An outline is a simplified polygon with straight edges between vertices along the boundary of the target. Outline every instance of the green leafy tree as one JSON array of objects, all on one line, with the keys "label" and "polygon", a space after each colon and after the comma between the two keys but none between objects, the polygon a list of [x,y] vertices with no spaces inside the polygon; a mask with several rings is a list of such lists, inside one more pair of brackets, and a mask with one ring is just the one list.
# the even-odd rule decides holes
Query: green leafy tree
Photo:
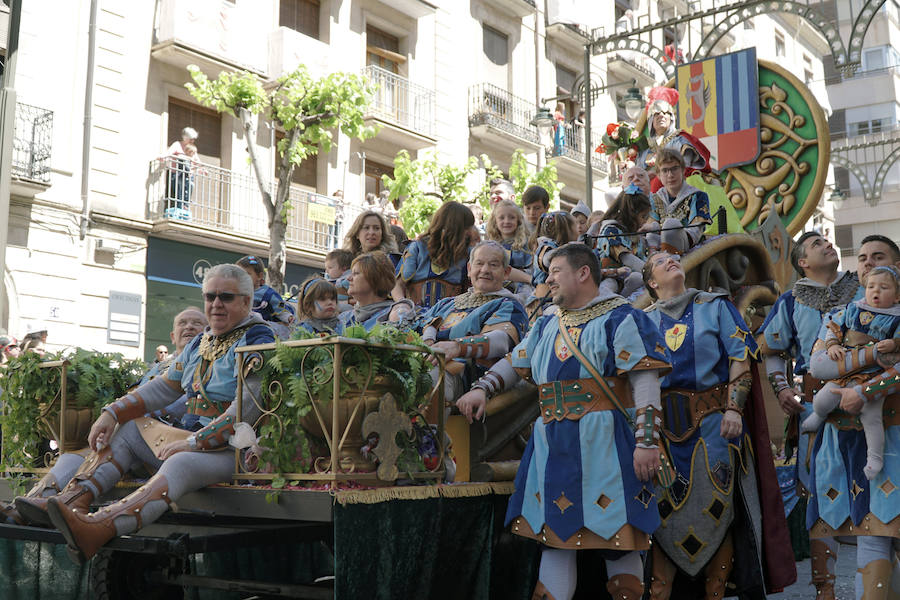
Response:
[{"label": "green leafy tree", "polygon": [[[477,202],[486,212],[489,208],[489,184],[492,179],[505,176],[486,154],[470,158],[462,165],[440,164],[433,153],[418,159],[412,159],[406,150],[401,150],[394,159],[394,176],[383,175],[382,180],[389,191],[391,200],[402,202],[399,215],[407,234],[413,237],[427,230],[431,217],[444,201],[455,201],[469,203]],[[558,192],[564,185],[558,182],[555,163],[551,162],[539,170],[532,171],[522,150],[516,150],[511,157],[509,173],[518,198],[529,185],[540,185],[549,191],[552,205],[558,205]],[[485,173],[484,180],[475,192],[468,186],[470,176],[481,168]]]},{"label": "green leafy tree", "polygon": [[[267,214],[270,237],[269,284],[280,290],[284,279],[286,260],[285,236],[290,205],[289,200],[291,177],[294,168],[309,156],[330,151],[336,130],[361,140],[374,136],[376,130],[365,125],[364,116],[373,91],[366,79],[358,75],[338,72],[314,80],[304,65],[278,79],[274,88],[266,89],[257,77],[248,72],[223,72],[217,79],[211,80],[192,64],[188,69],[194,82],[185,84],[192,96],[205,106],[238,118],[242,125],[251,163]],[[278,143],[277,186],[273,198],[264,176],[255,134],[255,124],[261,114],[285,133]]]}]

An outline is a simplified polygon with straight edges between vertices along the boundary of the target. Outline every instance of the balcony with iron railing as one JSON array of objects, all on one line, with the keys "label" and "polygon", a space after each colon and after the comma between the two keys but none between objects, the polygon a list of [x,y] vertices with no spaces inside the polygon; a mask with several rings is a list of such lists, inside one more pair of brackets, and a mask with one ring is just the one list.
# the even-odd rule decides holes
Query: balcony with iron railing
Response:
[{"label": "balcony with iron railing", "polygon": [[430,138],[434,138],[435,128],[435,92],[423,86],[413,83],[406,78],[374,65],[368,65],[362,73],[375,88],[374,96],[366,116],[392,124]]},{"label": "balcony with iron railing", "polygon": [[46,109],[18,102],[16,106],[11,171],[13,178],[41,184],[50,184],[50,163],[52,140],[53,112]]},{"label": "balcony with iron railing", "polygon": [[[262,203],[259,187],[254,176],[190,161],[184,158],[165,157],[151,161],[148,194],[149,219],[156,225],[186,225],[196,227],[218,235],[236,235],[259,241],[267,241],[269,237],[267,214]],[[306,191],[293,185],[289,194],[290,207],[285,238],[289,247],[317,253],[324,253],[341,245],[346,230],[362,209],[342,203],[338,199]],[[271,194],[276,193],[274,184],[266,182]]]},{"label": "balcony with iron railing", "polygon": [[[562,157],[574,160],[584,165],[585,159],[585,153],[584,149],[585,137],[584,125],[574,123],[563,123],[557,126],[562,129],[554,130],[552,149],[547,152],[551,157]],[[600,134],[596,131],[591,131],[591,146],[588,150],[593,168],[605,174],[609,171],[605,156],[594,151],[602,142]]]},{"label": "balcony with iron railing", "polygon": [[535,126],[530,124],[535,114],[535,104],[515,96],[499,87],[488,83],[482,83],[469,87],[468,98],[468,120],[470,129],[481,128],[494,129],[536,146],[540,144],[539,134]]}]

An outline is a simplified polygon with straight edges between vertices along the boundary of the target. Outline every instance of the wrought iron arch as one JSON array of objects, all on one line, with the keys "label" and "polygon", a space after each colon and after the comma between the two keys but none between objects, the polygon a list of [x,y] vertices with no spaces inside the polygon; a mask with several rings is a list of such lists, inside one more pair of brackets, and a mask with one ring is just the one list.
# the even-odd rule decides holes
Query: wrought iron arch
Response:
[{"label": "wrought iron arch", "polygon": [[890,169],[897,160],[900,159],[900,147],[893,150],[888,156],[884,158],[876,173],[874,183],[872,189],[872,205],[876,205],[881,198],[886,177]]},{"label": "wrought iron arch", "polygon": [[872,199],[873,197],[872,188],[865,173],[861,167],[854,162],[840,155],[832,153],[830,159],[832,165],[845,168],[854,175],[859,182],[862,188],[865,201],[870,204],[873,204]]},{"label": "wrought iron arch", "polygon": [[597,28],[592,33],[593,40],[590,45],[594,55],[624,50],[632,50],[647,55],[661,67],[669,79],[674,76],[676,66],[663,52],[641,36],[661,29],[695,21],[712,25],[711,30],[702,37],[700,44],[694,54],[695,59],[706,58],[718,42],[733,28],[748,18],[769,13],[787,13],[801,17],[823,36],[831,50],[835,67],[847,72],[853,72],[859,66],[863,40],[874,16],[886,0],[864,0],[856,12],[848,43],[844,43],[834,19],[826,17],[812,0],[725,0],[726,4],[712,7],[705,10],[701,9],[698,2],[690,2],[691,8],[688,13],[625,31],[606,34],[603,28]]},{"label": "wrought iron arch", "polygon": [[[775,12],[780,12],[797,15],[804,19],[825,38],[832,52],[835,66],[842,67],[847,64],[847,52],[846,47],[841,39],[839,31],[835,24],[830,22],[818,11],[800,2],[788,0],[780,0],[773,3],[762,3],[751,6],[735,9],[704,36],[694,57],[696,59],[706,58],[718,42],[733,28],[747,19],[764,14]],[[882,4],[887,0],[866,0],[867,4],[872,3]],[[859,58],[857,54],[857,63]]]},{"label": "wrought iron arch", "polygon": [[601,53],[608,53],[620,51],[632,51],[645,55],[657,64],[665,74],[667,79],[672,79],[675,75],[675,65],[664,53],[664,52],[649,42],[640,39],[636,37],[629,37],[606,43],[602,47],[603,49]]}]

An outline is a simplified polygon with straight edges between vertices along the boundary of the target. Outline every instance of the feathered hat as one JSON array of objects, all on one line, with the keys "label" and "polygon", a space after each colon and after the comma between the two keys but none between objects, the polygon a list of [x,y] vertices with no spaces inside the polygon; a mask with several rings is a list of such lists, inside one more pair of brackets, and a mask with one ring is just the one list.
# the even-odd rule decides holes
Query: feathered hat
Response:
[{"label": "feathered hat", "polygon": [[677,90],[673,88],[663,87],[654,87],[648,92],[647,115],[648,120],[652,119],[653,115],[660,112],[666,112],[670,114],[674,117],[676,113],[676,107],[679,98],[679,94]]}]

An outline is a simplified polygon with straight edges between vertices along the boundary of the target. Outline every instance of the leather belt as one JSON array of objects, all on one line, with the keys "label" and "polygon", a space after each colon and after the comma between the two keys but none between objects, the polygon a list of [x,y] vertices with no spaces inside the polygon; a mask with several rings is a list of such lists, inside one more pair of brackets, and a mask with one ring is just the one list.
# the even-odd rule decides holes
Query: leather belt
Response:
[{"label": "leather belt", "polygon": [[200,396],[194,396],[187,399],[187,413],[199,416],[208,417],[216,417],[222,414],[227,406],[225,402],[223,406],[218,403],[206,400]]},{"label": "leather belt", "polygon": [[[539,400],[541,413],[544,423],[566,419],[577,420],[591,412],[612,410],[616,408],[601,391],[597,383],[591,378],[551,382],[539,385]],[[604,379],[613,391],[623,406],[631,409],[634,405],[629,383],[625,377],[606,377]]]},{"label": "leather belt", "polygon": [[[826,420],[840,430],[854,430],[861,431],[863,428],[860,420],[859,415],[852,415],[840,409],[836,409],[829,414]],[[900,425],[900,395],[894,395],[886,398],[883,407],[883,424],[885,428]]]},{"label": "leather belt", "polygon": [[661,394],[662,416],[662,431],[670,441],[680,442],[686,440],[693,434],[705,416],[710,413],[724,411],[727,405],[727,384],[723,383],[701,391],[674,388],[664,389]]}]

